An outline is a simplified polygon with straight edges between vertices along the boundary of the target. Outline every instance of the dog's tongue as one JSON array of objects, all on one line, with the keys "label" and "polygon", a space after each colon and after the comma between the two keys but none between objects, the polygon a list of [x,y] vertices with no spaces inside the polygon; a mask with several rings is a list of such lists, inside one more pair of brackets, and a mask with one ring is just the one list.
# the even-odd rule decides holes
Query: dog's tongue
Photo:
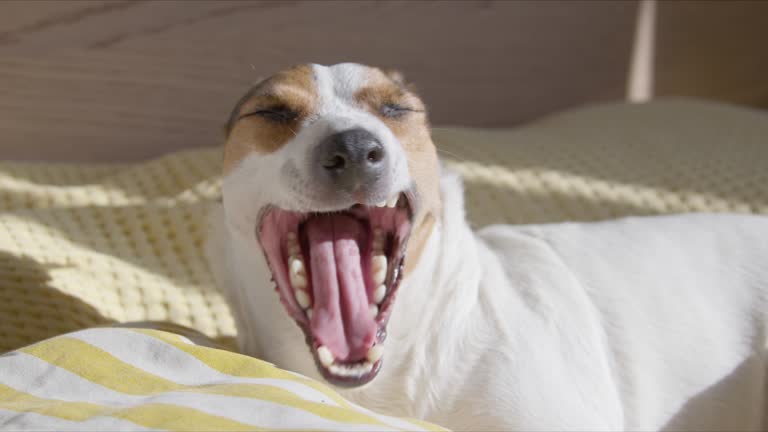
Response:
[{"label": "dog's tongue", "polygon": [[364,226],[360,221],[342,214],[329,214],[311,218],[306,224],[306,231],[308,239],[314,302],[311,329],[314,337],[319,344],[328,347],[336,359],[344,361],[358,361],[364,359],[375,338],[376,324],[370,312],[368,298],[362,270],[359,244],[365,239]]}]

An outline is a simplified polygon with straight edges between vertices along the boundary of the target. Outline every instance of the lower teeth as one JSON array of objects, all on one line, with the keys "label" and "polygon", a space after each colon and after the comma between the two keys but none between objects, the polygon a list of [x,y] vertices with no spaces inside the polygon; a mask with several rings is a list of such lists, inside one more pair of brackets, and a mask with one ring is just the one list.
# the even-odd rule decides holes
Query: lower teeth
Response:
[{"label": "lower teeth", "polygon": [[371,371],[374,365],[368,362],[351,365],[339,365],[335,364],[329,367],[330,372],[335,375],[349,377],[355,377],[360,376],[367,373]]},{"label": "lower teeth", "polygon": [[353,364],[342,364],[336,363],[330,350],[324,346],[317,347],[317,355],[319,362],[333,374],[338,376],[349,377],[357,377],[365,374],[371,372],[375,363],[380,360],[383,355],[383,345],[374,345],[367,353],[365,361]]}]

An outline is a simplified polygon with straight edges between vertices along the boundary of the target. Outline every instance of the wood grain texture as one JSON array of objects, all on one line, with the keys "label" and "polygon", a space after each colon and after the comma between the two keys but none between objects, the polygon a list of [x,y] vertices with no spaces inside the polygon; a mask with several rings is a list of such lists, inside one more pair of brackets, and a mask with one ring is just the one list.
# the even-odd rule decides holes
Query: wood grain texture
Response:
[{"label": "wood grain texture", "polygon": [[658,6],[658,54],[656,59],[657,79],[655,93],[661,96],[692,96],[768,108],[768,0],[733,1],[661,1]]},{"label": "wood grain texture", "polygon": [[251,83],[287,66],[305,62],[330,63],[354,61],[401,69],[417,86],[431,109],[432,123],[477,126],[510,126],[562,108],[600,100],[623,98],[636,3],[632,2],[566,1],[467,2],[175,1],[24,1],[0,2],[0,159],[134,160],[182,148],[220,144],[228,110]]},{"label": "wood grain texture", "polygon": [[[598,101],[624,99],[637,5],[634,1],[192,1],[128,1],[0,0],[0,159],[136,160],[183,148],[220,144],[226,115],[242,93],[256,81],[286,67],[309,61],[324,64],[352,61],[399,69],[414,83],[429,106],[433,124],[488,127],[511,126],[562,109]],[[655,96],[691,96],[768,107],[768,1],[661,1],[658,5]]]}]

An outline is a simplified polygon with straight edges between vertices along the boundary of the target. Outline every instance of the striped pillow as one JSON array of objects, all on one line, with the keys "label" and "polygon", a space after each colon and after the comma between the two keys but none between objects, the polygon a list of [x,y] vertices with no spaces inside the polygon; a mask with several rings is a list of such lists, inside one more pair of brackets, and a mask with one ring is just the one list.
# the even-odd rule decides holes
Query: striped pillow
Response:
[{"label": "striped pillow", "polygon": [[152,329],[112,328],[94,328],[57,337],[0,356],[0,426],[15,430],[207,430],[367,430],[445,430],[423,422],[380,415],[348,402],[325,385],[259,360],[227,351],[196,345],[184,336]]}]

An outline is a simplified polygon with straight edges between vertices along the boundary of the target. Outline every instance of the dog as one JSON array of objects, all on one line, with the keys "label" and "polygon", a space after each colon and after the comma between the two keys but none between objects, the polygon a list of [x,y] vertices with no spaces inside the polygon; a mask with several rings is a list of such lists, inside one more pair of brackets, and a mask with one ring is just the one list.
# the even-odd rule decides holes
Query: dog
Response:
[{"label": "dog", "polygon": [[223,163],[222,202],[213,209],[208,252],[213,270],[231,306],[236,321],[240,350],[285,368],[335,385],[348,400],[387,414],[415,417],[458,430],[754,430],[766,428],[766,294],[768,290],[768,218],[762,216],[701,214],[627,218],[604,222],[514,226],[496,225],[473,232],[465,219],[461,180],[442,167],[432,140],[424,103],[398,73],[346,62],[334,66],[302,65],[281,72],[257,84],[237,103],[228,121]]}]

